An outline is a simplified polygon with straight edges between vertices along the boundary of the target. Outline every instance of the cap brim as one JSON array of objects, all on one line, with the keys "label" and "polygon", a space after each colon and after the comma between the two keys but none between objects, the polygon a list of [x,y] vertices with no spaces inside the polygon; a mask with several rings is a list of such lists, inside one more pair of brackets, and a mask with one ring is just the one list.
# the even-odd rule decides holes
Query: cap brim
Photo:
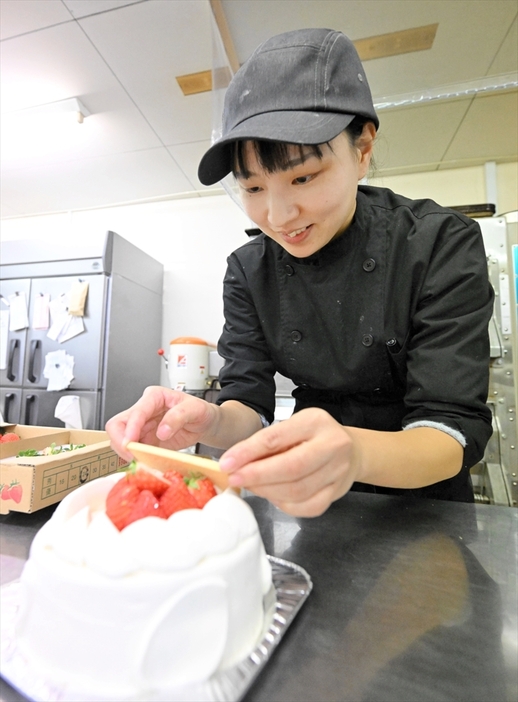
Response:
[{"label": "cap brim", "polygon": [[280,111],[256,115],[235,126],[230,132],[214,143],[201,159],[198,170],[198,177],[201,183],[208,186],[218,182],[231,172],[232,168],[230,145],[237,140],[255,139],[300,144],[319,144],[327,142],[333,139],[351,123],[355,115],[339,113],[296,111]]}]

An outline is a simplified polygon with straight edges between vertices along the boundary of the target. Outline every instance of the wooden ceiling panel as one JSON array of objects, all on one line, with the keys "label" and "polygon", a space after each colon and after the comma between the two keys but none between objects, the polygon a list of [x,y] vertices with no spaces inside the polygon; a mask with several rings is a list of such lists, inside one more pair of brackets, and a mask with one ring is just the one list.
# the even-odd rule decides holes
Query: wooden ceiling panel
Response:
[{"label": "wooden ceiling panel", "polygon": [[354,41],[355,46],[362,61],[364,61],[431,49],[437,32],[438,23],[414,28],[371,37]]},{"label": "wooden ceiling panel", "polygon": [[184,95],[187,96],[210,91],[212,90],[212,71],[208,70],[175,77]]}]

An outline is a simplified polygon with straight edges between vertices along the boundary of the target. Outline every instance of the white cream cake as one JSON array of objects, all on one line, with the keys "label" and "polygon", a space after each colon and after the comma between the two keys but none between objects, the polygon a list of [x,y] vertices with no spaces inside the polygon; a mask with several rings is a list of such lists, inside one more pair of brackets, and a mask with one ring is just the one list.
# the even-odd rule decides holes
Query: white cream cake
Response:
[{"label": "white cream cake", "polygon": [[17,646],[30,665],[55,684],[72,692],[116,699],[146,699],[146,694],[191,685],[208,679],[214,672],[227,669],[249,655],[260,638],[264,622],[263,598],[272,585],[271,570],[252,509],[230,489],[212,498],[203,509],[182,510],[167,519],[145,517],[119,531],[105,514],[105,495],[122,476],[118,474],[94,480],[67,496],[34,539],[28,560],[21,577],[21,608],[16,630]]}]

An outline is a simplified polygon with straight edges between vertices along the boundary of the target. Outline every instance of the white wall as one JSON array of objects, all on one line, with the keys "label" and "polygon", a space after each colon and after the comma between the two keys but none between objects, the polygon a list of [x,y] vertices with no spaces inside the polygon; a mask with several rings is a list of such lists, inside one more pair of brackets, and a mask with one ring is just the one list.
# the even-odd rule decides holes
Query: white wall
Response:
[{"label": "white wall", "polygon": [[[388,175],[378,176],[374,172],[373,177],[369,178],[369,184],[376,186],[387,187],[410,198],[431,198],[443,206],[454,206],[485,203],[492,202],[492,198],[487,196],[487,174],[483,166],[434,171],[392,176]],[[496,182],[494,186],[497,192],[497,213],[502,215],[518,209],[518,162],[513,162],[496,164]]]},{"label": "white wall", "polygon": [[[248,239],[243,229],[254,226],[227,194],[148,203],[30,217],[6,219],[1,222],[1,240],[59,238],[85,240],[94,232],[115,231],[161,262],[165,269],[164,292],[164,316],[162,345],[168,351],[170,340],[179,336],[197,336],[215,344],[223,326],[222,283],[228,254]],[[479,204],[486,202],[484,167],[479,167],[371,179],[370,184],[389,187],[411,198],[430,197],[443,205]],[[518,209],[518,163],[497,165],[497,182],[500,213]],[[161,383],[168,384],[165,365]],[[134,321],[138,338],[138,320]]]}]

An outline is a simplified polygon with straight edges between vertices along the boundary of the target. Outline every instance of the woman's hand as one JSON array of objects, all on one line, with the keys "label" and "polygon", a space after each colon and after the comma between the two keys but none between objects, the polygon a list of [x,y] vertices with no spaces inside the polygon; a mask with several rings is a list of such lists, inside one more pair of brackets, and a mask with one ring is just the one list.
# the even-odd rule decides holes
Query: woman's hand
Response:
[{"label": "woman's hand", "polygon": [[188,447],[200,441],[204,433],[213,429],[217,422],[218,407],[186,393],[156,386],[146,388],[141,398],[133,406],[110,419],[106,425],[106,430],[109,435],[113,449],[120,455],[130,460],[132,456],[126,450],[127,442],[134,441],[176,450]]},{"label": "woman's hand", "polygon": [[291,418],[260,431],[229,449],[220,459],[220,467],[229,473],[230,485],[249,489],[258,495],[266,498],[286,513],[301,517],[319,516],[337,499],[347,492],[359,474],[359,457],[352,439],[345,428],[338,423],[324,410],[313,408],[303,410],[295,414]]}]

